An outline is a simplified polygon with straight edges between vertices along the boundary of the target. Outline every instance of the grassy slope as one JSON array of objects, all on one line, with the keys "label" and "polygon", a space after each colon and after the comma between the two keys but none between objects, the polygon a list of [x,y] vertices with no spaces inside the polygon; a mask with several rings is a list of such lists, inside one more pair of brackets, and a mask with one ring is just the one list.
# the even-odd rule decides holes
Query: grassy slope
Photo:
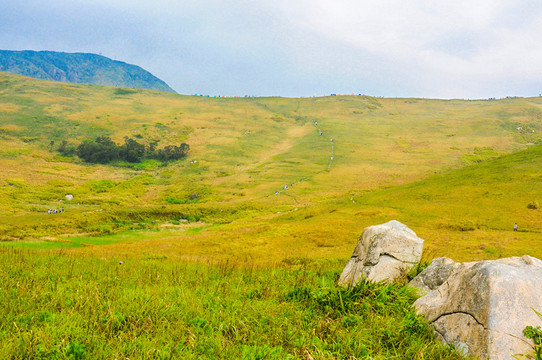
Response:
[{"label": "grassy slope", "polygon": [[[352,250],[356,239],[364,227],[394,218],[410,225],[425,241],[425,257],[446,256],[462,261],[528,254],[542,258],[542,226],[540,210],[527,209],[527,204],[540,198],[542,186],[542,146],[537,147],[460,169],[432,176],[418,182],[353,196],[338,196],[318,203],[300,204],[285,208],[280,213],[256,215],[248,219],[239,219],[229,224],[206,229],[196,234],[188,234],[176,241],[148,238],[137,243],[112,246],[109,250],[125,254],[138,253],[147,248],[174,257],[189,254],[202,258],[227,257],[246,260],[296,262],[313,261],[321,265],[340,266]],[[512,232],[514,222],[518,222],[520,231]],[[102,251],[91,247],[88,251]]]},{"label": "grassy slope", "polygon": [[[431,340],[427,328],[407,309],[415,297],[401,286],[367,288],[353,294],[332,285],[364,227],[394,219],[404,222],[426,240],[425,258],[446,255],[459,261],[525,254],[542,257],[540,210],[527,209],[528,202],[541,201],[542,162],[540,141],[542,99],[509,99],[498,101],[448,101],[413,99],[377,99],[365,97],[222,99],[197,98],[146,91],[120,91],[110,88],[43,82],[0,73],[0,230],[4,248],[0,249],[1,281],[9,291],[0,292],[4,305],[0,325],[0,356],[16,358],[170,358],[300,358],[335,359],[348,357],[446,359],[459,357]],[[192,148],[189,159],[162,166],[152,161],[134,166],[85,165],[76,159],[59,157],[52,149],[64,139],[73,143],[105,133],[120,143],[124,136],[137,136],[143,141],[160,140],[160,146],[187,141]],[[198,204],[168,205],[166,196],[182,199],[198,193]],[[273,192],[302,177],[306,179],[276,196]],[[66,213],[47,216],[45,209],[66,206]],[[334,139],[334,160],[329,171],[330,137]],[[75,195],[74,202],[59,202],[67,192]],[[174,260],[186,259],[219,264],[214,266]],[[517,220],[521,232],[510,231]],[[325,134],[320,137],[313,119]]]},{"label": "grassy slope", "polygon": [[[476,259],[528,254],[542,258],[542,215],[540,209],[529,209],[528,204],[538,201],[542,196],[542,145],[450,172],[430,177],[421,181],[391,189],[360,196],[359,201],[364,204],[377,207],[392,207],[400,212],[400,217],[405,222],[424,229],[419,231],[424,238],[430,239],[428,251],[439,248],[454,249],[448,254],[460,259]],[[519,232],[512,232],[514,222],[518,222]]]},{"label": "grassy slope", "polygon": [[[526,204],[541,197],[537,188],[540,167],[529,165],[530,158],[510,158],[509,171],[500,170],[499,163],[488,163],[493,174],[477,184],[470,182],[456,188],[447,178],[482,176],[448,172],[467,164],[525,148],[539,141],[542,130],[542,99],[506,99],[498,101],[387,99],[361,97],[221,99],[184,96],[148,91],[119,91],[113,88],[44,82],[2,73],[0,83],[0,198],[5,205],[0,210],[0,229],[5,239],[46,239],[48,246],[78,246],[79,240],[70,241],[69,235],[157,227],[150,222],[175,223],[182,217],[200,218],[204,222],[197,233],[180,224],[165,234],[154,232],[135,243],[114,245],[104,249],[91,247],[83,251],[138,253],[151,247],[171,257],[219,257],[250,258],[272,263],[293,257],[335,262],[348,256],[363,227],[397,217],[425,237],[432,255],[447,255],[461,260],[509,255],[525,251],[541,257],[530,245],[539,236],[539,211],[526,210]],[[160,146],[187,141],[191,147],[189,160],[163,166],[151,161],[135,166],[87,165],[49,151],[63,140],[78,144],[82,139],[107,134],[120,143],[124,136],[136,136],[145,142],[160,140]],[[198,204],[168,205],[166,196],[184,200],[194,193],[201,197]],[[46,209],[63,205],[69,211],[59,216],[47,216]],[[277,196],[273,192],[303,177],[307,179]],[[516,221],[528,232],[510,233],[511,224]],[[334,161],[327,171],[331,148],[330,138],[334,138]],[[59,203],[65,193],[73,193],[76,201]],[[435,174],[444,174],[429,181],[406,185]],[[463,224],[474,224],[476,231],[460,231]],[[501,187],[503,180],[509,185],[499,192],[493,190]],[[424,188],[415,194],[408,186]],[[397,204],[385,200],[388,192]],[[319,136],[315,120],[325,135]]]}]

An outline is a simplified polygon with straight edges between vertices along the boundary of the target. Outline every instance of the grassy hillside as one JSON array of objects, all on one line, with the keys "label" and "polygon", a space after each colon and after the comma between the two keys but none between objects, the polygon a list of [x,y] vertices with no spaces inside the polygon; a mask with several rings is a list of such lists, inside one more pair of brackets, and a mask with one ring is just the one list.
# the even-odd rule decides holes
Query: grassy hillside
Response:
[{"label": "grassy hillside", "polygon": [[[453,171],[433,176],[417,182],[365,195],[359,197],[360,203],[376,207],[392,207],[399,211],[404,222],[425,228],[427,232],[426,238],[432,239],[425,251],[439,251],[433,246],[449,248],[454,257],[464,259],[501,257],[513,255],[532,254],[540,258],[542,254],[542,213],[539,206],[542,195],[542,146],[538,145],[528,149]],[[518,225],[518,232],[511,231],[516,221]]]},{"label": "grassy hillside", "polygon": [[[149,91],[45,82],[0,72],[0,279],[6,291],[1,291],[0,357],[68,359],[102,358],[315,359],[460,359],[459,355],[433,338],[427,325],[409,309],[416,296],[403,282],[388,285],[364,283],[354,289],[337,288],[335,282],[364,227],[397,218],[425,239],[424,260],[444,255],[460,261],[529,254],[542,259],[542,98],[478,101],[374,98],[362,96],[307,98],[206,98]],[[151,159],[138,163],[116,162],[106,165],[87,164],[75,156],[62,156],[57,150],[63,141],[75,146],[97,136],[109,136],[119,144],[127,136],[147,145],[156,141],[159,147],[187,142],[191,149],[186,159],[165,163]],[[57,214],[46,213],[53,208],[66,210]],[[512,231],[516,221],[520,231]]]},{"label": "grassy hillside", "polygon": [[[427,248],[436,254],[465,259],[503,256],[525,251],[540,257],[539,249],[529,247],[540,235],[540,211],[525,208],[530,202],[540,201],[540,163],[535,144],[541,144],[542,124],[542,98],[481,101],[405,99],[386,99],[357,96],[291,99],[285,98],[207,98],[146,91],[45,82],[2,73],[0,83],[0,199],[4,205],[0,210],[0,235],[5,240],[27,240],[10,244],[18,246],[44,239],[47,246],[78,247],[98,241],[94,236],[82,242],[75,237],[144,230],[136,243],[128,244],[120,236],[105,250],[135,253],[150,247],[170,257],[214,258],[219,257],[251,258],[273,263],[292,257],[322,261],[344,261],[364,226],[397,218],[426,238]],[[120,143],[126,135],[146,144],[156,140],[162,146],[187,142],[191,148],[189,159],[164,164],[151,159],[138,164],[88,165],[73,157],[62,157],[55,150],[63,140],[74,145],[99,135],[106,135]],[[534,149],[501,160],[487,161],[529,147]],[[46,209],[64,206],[67,212],[50,217]],[[86,247],[80,251],[106,251],[101,247]],[[516,221],[522,231],[513,234],[510,230]],[[75,195],[72,202],[63,199],[67,193]],[[170,202],[189,202],[181,206]]]},{"label": "grassy hillside", "polygon": [[[0,210],[0,231],[4,240],[48,240],[48,245],[77,246],[73,236],[107,234],[122,231],[150,230],[131,245],[116,239],[106,251],[138,252],[150,242],[153,249],[173,257],[246,257],[275,262],[292,256],[309,259],[346,259],[363,227],[397,217],[426,238],[427,246],[434,254],[467,259],[502,256],[530,249],[533,239],[540,238],[540,210],[526,209],[529,202],[541,201],[539,145],[542,132],[542,99],[507,99],[496,101],[385,99],[355,96],[295,99],[277,98],[206,98],[145,91],[44,82],[2,73],[0,83],[0,197],[4,205]],[[73,157],[62,157],[54,150],[64,140],[74,145],[99,135],[106,135],[120,143],[126,135],[145,143],[157,141],[160,146],[188,142],[191,148],[189,159],[164,164],[151,159],[138,164],[88,165]],[[67,212],[50,217],[46,209],[64,206]],[[488,160],[529,147],[533,149],[499,160]],[[516,221],[524,232],[509,232]],[[171,200],[185,200],[191,204],[173,205]],[[72,202],[63,199],[67,193],[75,195]],[[530,254],[541,256],[534,247]],[[93,247],[83,251],[103,251]],[[180,222],[182,217],[193,223]]]}]

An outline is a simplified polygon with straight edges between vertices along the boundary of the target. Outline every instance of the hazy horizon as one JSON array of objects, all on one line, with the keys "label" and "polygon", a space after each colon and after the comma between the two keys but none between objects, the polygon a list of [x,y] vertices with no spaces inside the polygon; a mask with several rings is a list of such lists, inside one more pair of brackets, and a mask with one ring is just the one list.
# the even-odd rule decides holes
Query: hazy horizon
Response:
[{"label": "hazy horizon", "polygon": [[538,96],[542,91],[542,49],[538,45],[538,35],[542,29],[542,4],[531,1],[448,1],[436,3],[424,0],[409,4],[396,0],[378,3],[348,0],[333,1],[321,0],[288,2],[281,0],[272,3],[244,0],[206,0],[198,2],[159,0],[153,2],[120,0],[113,3],[102,0],[92,2],[57,0],[22,3],[16,0],[5,0],[0,15],[0,48],[7,50],[25,50],[94,53],[141,67],[163,80],[180,94],[237,95],[300,97],[328,95],[334,93],[391,97],[452,98],[470,99],[515,96]]}]

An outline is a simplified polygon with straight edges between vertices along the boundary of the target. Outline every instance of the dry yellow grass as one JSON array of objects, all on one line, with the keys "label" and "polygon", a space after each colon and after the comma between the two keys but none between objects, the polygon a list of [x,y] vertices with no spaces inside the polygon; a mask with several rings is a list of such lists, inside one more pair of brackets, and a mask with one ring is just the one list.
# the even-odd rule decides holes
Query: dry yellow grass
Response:
[{"label": "dry yellow grass", "polygon": [[[205,220],[219,225],[192,233],[184,231],[162,237],[160,233],[131,244],[121,243],[73,251],[137,255],[149,251],[162,253],[172,258],[252,259],[264,263],[277,263],[293,256],[323,262],[347,258],[364,227],[394,219],[404,222],[425,238],[427,251],[437,256],[446,255],[459,260],[515,255],[525,251],[539,257],[540,211],[525,211],[526,202],[536,200],[536,189],[526,192],[517,188],[540,185],[539,171],[524,171],[522,181],[498,173],[481,188],[491,194],[485,197],[471,184],[451,189],[453,195],[441,201],[439,195],[427,204],[427,197],[439,193],[437,182],[411,194],[400,186],[463,167],[467,158],[476,161],[520,150],[540,141],[542,130],[542,98],[489,101],[387,99],[352,96],[294,99],[281,98],[227,99],[186,96],[139,90],[127,95],[116,94],[114,88],[61,84],[28,79],[1,73],[0,77],[10,84],[0,88],[0,198],[6,205],[0,211],[0,228],[32,223],[49,207],[56,206],[67,192],[77,197],[63,218],[38,218],[51,226],[58,222],[57,234],[86,232],[85,228],[77,229],[87,213],[92,221],[107,222],[127,209],[161,209],[169,212],[224,210],[230,218],[223,222],[217,214]],[[53,150],[63,139],[74,144],[97,135],[108,135],[119,144],[127,135],[147,144],[158,140],[162,146],[187,142],[191,147],[189,160],[162,165],[125,166],[87,165],[75,159],[61,158]],[[166,198],[186,199],[195,194],[201,199],[199,203],[184,207],[167,204]],[[518,216],[530,232],[510,233],[507,221]],[[485,225],[472,231],[456,231],[448,228],[466,221]],[[371,199],[365,196],[396,187],[399,192]],[[507,182],[511,186],[494,195],[494,184]],[[470,195],[475,196],[480,212],[470,212]],[[334,139],[334,159],[329,171],[330,139]],[[276,191],[293,182],[293,186],[275,196]],[[321,137],[312,121],[316,121],[324,133]],[[102,210],[103,217],[93,217],[96,210]],[[505,194],[515,197],[517,204]]]}]

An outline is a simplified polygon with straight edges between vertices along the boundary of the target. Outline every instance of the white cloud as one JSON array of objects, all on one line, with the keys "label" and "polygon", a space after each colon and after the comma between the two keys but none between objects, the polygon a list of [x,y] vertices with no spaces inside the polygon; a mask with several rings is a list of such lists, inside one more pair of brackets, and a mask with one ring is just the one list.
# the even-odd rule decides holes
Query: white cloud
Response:
[{"label": "white cloud", "polygon": [[96,0],[90,3],[82,0],[36,0],[29,4],[16,0],[5,0],[0,17],[0,48],[38,47],[51,50],[101,52],[105,55],[137,64],[153,72],[182,93],[204,92],[300,95],[335,92],[360,92],[389,96],[449,96],[472,97],[499,96],[515,92],[524,95],[538,94],[536,83],[542,83],[542,49],[538,38],[542,30],[542,3],[534,0],[411,0],[361,0],[202,0],[196,1],[180,0]]},{"label": "white cloud", "polygon": [[[413,1],[390,0],[376,1],[361,1],[347,0],[329,1],[325,0],[297,1],[294,7],[289,1],[283,0],[268,5],[277,7],[292,24],[332,41],[344,43],[353,49],[384,57],[398,62],[408,71],[418,71],[431,74],[433,81],[455,81],[460,89],[461,80],[467,84],[473,81],[495,81],[512,78],[542,80],[542,51],[539,46],[539,35],[542,31],[542,7],[531,1],[518,2],[501,0]],[[463,92],[469,95],[470,89],[464,88]],[[438,94],[440,89],[433,89],[433,94]],[[489,88],[483,93],[490,93]]]}]

